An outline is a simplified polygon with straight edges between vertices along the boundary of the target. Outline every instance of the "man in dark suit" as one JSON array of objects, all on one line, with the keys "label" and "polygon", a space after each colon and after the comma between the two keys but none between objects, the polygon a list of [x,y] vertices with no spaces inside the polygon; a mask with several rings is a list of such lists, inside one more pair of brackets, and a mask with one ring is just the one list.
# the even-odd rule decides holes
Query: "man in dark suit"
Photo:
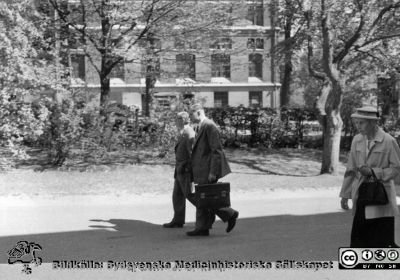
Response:
[{"label": "man in dark suit", "polygon": [[192,191],[191,166],[191,155],[192,145],[195,137],[195,133],[192,127],[188,126],[190,120],[188,112],[181,112],[177,114],[176,123],[179,133],[178,141],[175,147],[175,155],[176,159],[174,175],[174,186],[172,198],[174,211],[174,216],[171,222],[163,224],[163,227],[168,228],[181,228],[185,222],[185,218],[186,198],[194,205],[194,198],[190,195]]},{"label": "man in dark suit", "polygon": [[[221,178],[230,173],[231,171],[223,150],[218,129],[215,123],[206,117],[203,108],[199,103],[191,106],[190,111],[190,115],[192,122],[197,124],[198,130],[194,141],[191,158],[193,177],[193,182],[199,184],[216,183]],[[227,222],[228,224],[226,231],[229,232],[234,228],[239,212],[229,207],[225,207],[217,210],[205,209],[197,209],[196,214],[196,228],[192,231],[186,233],[190,236],[208,236],[211,227],[215,220],[215,215],[219,216],[223,222]]]}]

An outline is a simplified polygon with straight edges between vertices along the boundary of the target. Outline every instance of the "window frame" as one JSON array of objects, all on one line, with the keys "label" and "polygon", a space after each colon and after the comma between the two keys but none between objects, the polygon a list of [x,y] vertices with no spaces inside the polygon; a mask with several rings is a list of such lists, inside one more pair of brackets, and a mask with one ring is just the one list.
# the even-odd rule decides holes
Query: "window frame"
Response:
[{"label": "window frame", "polygon": [[[261,79],[263,78],[263,54],[259,53],[250,53],[248,57],[249,66],[248,69],[248,76],[251,77],[255,77]],[[257,57],[260,57],[260,59],[257,59]],[[253,60],[252,58],[253,56]]]},{"label": "window frame", "polygon": [[212,50],[231,50],[232,48],[233,42],[231,38],[229,37],[218,37],[220,38],[216,38],[212,43],[211,41],[209,48]]},{"label": "window frame", "polygon": [[231,78],[231,59],[229,54],[221,53],[215,53],[211,55],[211,77],[215,78],[216,77],[223,77],[229,79]]},{"label": "window frame", "polygon": [[[218,91],[214,92],[214,107],[217,108],[225,108],[229,106],[229,92],[227,91]],[[217,104],[216,102],[217,100],[221,100],[221,105],[219,106],[215,105]]]},{"label": "window frame", "polygon": [[249,37],[247,41],[247,49],[256,50],[264,50],[264,38],[256,37]]},{"label": "window frame", "polygon": [[253,3],[248,5],[248,10],[246,18],[248,20],[252,23],[252,25],[260,26],[264,26],[264,6],[262,2],[257,2],[259,3]]},{"label": "window frame", "polygon": [[[71,77],[74,78],[78,78],[84,81],[86,80],[86,58],[85,54],[79,53],[71,53],[70,55],[70,59]],[[81,61],[76,60],[75,61],[74,56],[75,58],[80,57]],[[74,63],[75,65],[77,64],[78,66],[78,70],[75,66],[74,68]],[[76,61],[77,63],[75,64],[74,62]],[[77,75],[75,74],[78,73]]]},{"label": "window frame", "polygon": [[[261,91],[249,91],[249,107],[254,108],[259,108],[263,107],[263,92]],[[254,97],[256,95],[258,96],[256,96],[258,100],[258,104],[253,104],[251,101],[255,99],[251,97]]]},{"label": "window frame", "polygon": [[[194,54],[186,53],[180,53],[175,56],[176,70],[178,77],[183,78],[189,78],[195,80],[196,78],[196,57]],[[178,57],[182,57],[182,60],[179,60]]]}]

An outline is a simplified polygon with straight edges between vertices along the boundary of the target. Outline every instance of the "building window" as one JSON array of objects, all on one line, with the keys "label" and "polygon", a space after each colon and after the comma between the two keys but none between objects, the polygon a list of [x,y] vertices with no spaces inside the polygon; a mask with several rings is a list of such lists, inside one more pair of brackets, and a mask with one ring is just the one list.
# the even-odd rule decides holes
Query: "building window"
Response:
[{"label": "building window", "polygon": [[249,106],[252,107],[262,107],[262,91],[250,91],[249,94]]},{"label": "building window", "polygon": [[228,92],[214,92],[214,107],[219,107],[217,108],[226,107],[228,106]]},{"label": "building window", "polygon": [[67,45],[68,45],[69,48],[74,49],[81,49],[85,44],[82,35],[70,30],[66,28],[62,28],[61,34],[60,35],[62,39],[62,44]]},{"label": "building window", "polygon": [[232,49],[232,40],[229,38],[219,38],[210,44],[210,49],[216,49],[225,50]]},{"label": "building window", "polygon": [[85,80],[85,55],[81,54],[71,54],[71,60],[72,76],[74,78],[79,78],[83,80]]},{"label": "building window", "polygon": [[264,39],[260,38],[248,38],[247,44],[247,48],[250,49],[264,49]]},{"label": "building window", "polygon": [[213,54],[211,57],[211,71],[212,77],[224,77],[229,79],[230,77],[230,55],[224,54]]},{"label": "building window", "polygon": [[150,37],[143,38],[138,42],[139,46],[140,47],[144,49],[148,49],[161,50],[161,40],[157,38],[152,37],[154,36],[148,36]]},{"label": "building window", "polygon": [[248,9],[248,13],[246,18],[254,25],[260,26],[264,26],[264,9],[262,3],[256,3],[258,4],[253,4],[249,5]]},{"label": "building window", "polygon": [[84,23],[84,18],[82,12],[82,7],[80,3],[68,3],[68,13],[69,21],[75,23],[73,24],[83,25]]},{"label": "building window", "polygon": [[114,66],[109,75],[109,78],[118,78],[122,80],[125,80],[125,65],[124,60],[122,60]]},{"label": "building window", "polygon": [[142,59],[141,66],[141,71],[142,77],[146,77],[147,74],[152,75],[153,75],[157,78],[160,78],[160,58],[158,57],[150,57],[148,58]]},{"label": "building window", "polygon": [[177,55],[176,56],[176,68],[178,76],[178,77],[183,78],[190,78],[194,80],[195,78],[195,55],[189,54],[179,54]]},{"label": "building window", "polygon": [[261,54],[255,53],[257,54],[250,54],[249,57],[249,77],[256,77],[262,79],[262,74],[263,57]]},{"label": "building window", "polygon": [[183,39],[178,37],[179,38],[175,38],[174,45],[175,49],[185,49],[183,50],[197,49],[197,41],[194,39],[191,40],[187,38],[186,37],[184,41]]},{"label": "building window", "polygon": [[171,102],[170,98],[166,97],[157,97],[155,98],[157,102],[157,107],[162,108],[170,108],[171,104]]}]

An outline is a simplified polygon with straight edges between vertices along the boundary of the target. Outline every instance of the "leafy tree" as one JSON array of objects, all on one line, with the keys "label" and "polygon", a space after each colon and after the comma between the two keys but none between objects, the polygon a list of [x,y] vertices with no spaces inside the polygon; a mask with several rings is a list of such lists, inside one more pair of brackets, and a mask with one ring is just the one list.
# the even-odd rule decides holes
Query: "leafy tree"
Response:
[{"label": "leafy tree", "polygon": [[[154,85],[156,75],[159,70],[155,64],[159,52],[168,50],[168,47],[162,49],[157,46],[157,42],[175,39],[195,41],[200,42],[206,37],[210,36],[211,32],[215,32],[223,26],[227,26],[233,17],[231,11],[240,1],[213,1],[212,5],[207,1],[165,0],[131,0],[115,1],[111,0],[79,1],[75,7],[68,5],[68,1],[62,0],[46,0],[55,13],[55,25],[60,27],[60,33],[64,30],[68,39],[75,38],[74,45],[70,44],[70,48],[81,48],[99,76],[100,84],[100,106],[106,105],[109,97],[110,87],[110,73],[121,63],[141,63],[145,60],[146,92],[146,101],[150,102],[151,89]],[[146,105],[146,116],[149,110]]]},{"label": "leafy tree", "polygon": [[[318,103],[321,112],[324,137],[323,157],[321,169],[321,173],[337,173],[339,158],[339,146],[343,123],[341,115],[342,104],[347,82],[352,79],[352,75],[356,74],[365,75],[387,70],[394,66],[398,60],[398,49],[400,32],[398,18],[400,7],[400,1],[371,1],[359,0],[349,1],[343,0],[339,1],[321,0],[317,2],[309,1],[302,6],[308,29],[307,47],[309,60],[309,73],[314,77],[320,80],[323,84]],[[319,63],[313,64],[313,59]],[[314,59],[319,54],[318,59]]]},{"label": "leafy tree", "polygon": [[24,139],[28,138],[35,139],[43,133],[49,113],[43,103],[39,102],[37,110],[33,111],[30,104],[25,102],[27,98],[37,96],[41,93],[62,90],[62,81],[57,79],[54,58],[55,53],[49,44],[44,38],[43,32],[46,28],[45,22],[41,22],[39,17],[34,11],[32,1],[28,0],[21,1],[11,0],[0,3],[0,44],[0,57],[1,61],[0,68],[0,145],[5,146],[17,156],[26,156],[22,144]]},{"label": "leafy tree", "polygon": [[295,66],[293,61],[299,53],[299,52],[306,37],[305,35],[306,31],[305,20],[302,11],[302,0],[298,0],[294,1],[290,0],[277,0],[272,2],[271,7],[277,14],[277,25],[282,28],[284,37],[282,41],[277,43],[277,57],[282,62],[281,69],[281,81],[280,96],[281,106],[285,106],[289,105],[291,90],[291,85],[293,81],[293,75],[295,70],[296,72]]}]

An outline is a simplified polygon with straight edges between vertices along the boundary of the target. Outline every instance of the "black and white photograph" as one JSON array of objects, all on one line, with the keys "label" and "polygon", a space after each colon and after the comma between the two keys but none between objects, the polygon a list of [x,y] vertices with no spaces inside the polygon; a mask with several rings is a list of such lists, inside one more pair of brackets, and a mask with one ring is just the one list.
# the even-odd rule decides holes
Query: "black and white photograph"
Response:
[{"label": "black and white photograph", "polygon": [[400,0],[0,0],[0,279],[355,279],[400,279],[400,211]]}]

